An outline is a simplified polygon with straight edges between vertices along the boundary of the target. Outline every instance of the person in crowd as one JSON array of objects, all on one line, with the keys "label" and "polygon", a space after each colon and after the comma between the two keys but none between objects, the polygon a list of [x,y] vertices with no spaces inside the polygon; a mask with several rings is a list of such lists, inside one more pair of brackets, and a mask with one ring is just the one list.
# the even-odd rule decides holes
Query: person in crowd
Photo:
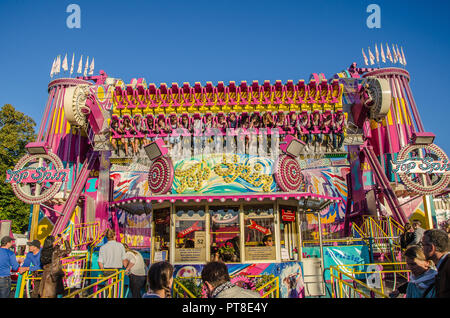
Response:
[{"label": "person in crowd", "polygon": [[[217,116],[217,120],[216,127],[219,131],[222,136],[225,136],[228,127],[228,123],[224,114],[225,113],[220,112]],[[226,147],[226,138],[227,137],[223,137],[222,142],[222,146],[225,147]]]},{"label": "person in crowd", "polygon": [[229,121],[228,119],[229,127],[229,128],[236,129],[238,128],[238,122],[237,118],[236,113],[232,112],[229,115]]},{"label": "person in crowd", "polygon": [[131,120],[129,116],[124,116],[122,129],[124,133],[123,138],[122,136],[121,141],[124,146],[125,151],[125,155],[128,156],[129,154],[128,145],[130,141],[132,145],[132,148],[134,148],[134,142],[135,138],[133,137],[129,138],[125,138],[125,135],[128,134],[135,135],[135,130],[133,126],[132,125]]},{"label": "person in crowd", "polygon": [[167,126],[166,125],[165,120],[163,116],[161,116],[157,119],[157,123],[155,127],[155,133],[158,134],[168,133],[170,132],[170,128]]},{"label": "person in crowd", "polygon": [[170,134],[169,141],[170,145],[173,145],[179,143],[181,140],[181,136],[179,135],[178,128],[182,127],[181,126],[181,125],[178,121],[177,115],[175,114],[171,114],[169,118],[169,124],[168,126],[170,130]]},{"label": "person in crowd", "polygon": [[397,297],[400,292],[406,293],[406,298],[420,298],[424,297],[429,298],[434,298],[434,290],[432,289],[437,271],[431,267],[431,262],[427,260],[421,247],[417,245],[410,245],[406,250],[404,254],[406,261],[407,268],[411,271],[409,282],[401,286],[396,290],[390,294],[390,297]]},{"label": "person in crowd", "polygon": [[403,234],[400,235],[400,245],[402,249],[406,249],[408,245],[409,245],[413,242],[414,238],[414,230],[411,224],[410,223],[406,223],[404,227],[404,228]]},{"label": "person in crowd", "polygon": [[289,116],[289,123],[290,125],[293,129],[293,136],[296,137],[298,136],[298,124],[297,126],[298,120],[298,116],[296,112],[291,112]]},{"label": "person in crowd", "polygon": [[335,151],[340,151],[342,147],[344,140],[344,130],[346,126],[346,124],[345,117],[343,112],[339,112],[336,116],[333,126],[333,146]]},{"label": "person in crowd", "polygon": [[130,249],[127,244],[123,244],[126,252],[125,255],[126,259],[125,264],[125,273],[129,275],[129,282],[131,293],[133,298],[141,298],[142,296],[141,290],[145,290],[147,275],[146,270],[146,266],[144,260],[142,256],[138,251]]},{"label": "person in crowd", "polygon": [[273,246],[273,239],[272,235],[268,234],[270,235],[265,235],[262,240],[263,245],[266,246]]},{"label": "person in crowd", "polygon": [[[279,135],[282,136],[284,136],[286,131],[286,116],[284,112],[279,112],[277,116],[277,119],[275,123],[275,127],[278,128],[279,128]],[[281,138],[283,137],[279,137]]]},{"label": "person in crowd", "polygon": [[447,220],[446,224],[445,225],[444,230],[448,235],[450,239],[450,220]]},{"label": "person in crowd", "polygon": [[125,266],[126,255],[124,245],[116,241],[116,236],[115,232],[111,229],[107,229],[105,233],[107,243],[100,247],[98,261],[99,268],[102,270],[105,276],[109,276],[113,274],[118,270]]},{"label": "person in crowd", "polygon": [[332,142],[332,138],[333,124],[332,117],[331,113],[329,113],[324,116],[324,119],[321,127],[322,135],[323,137],[328,136],[327,141],[327,147],[331,152]]},{"label": "person in crowd", "polygon": [[[154,124],[154,120],[152,116],[151,115],[147,115],[145,119],[147,124],[146,127],[147,127],[146,132],[147,130],[147,134],[153,134],[155,130]],[[149,137],[148,138],[149,142],[150,142],[154,141],[155,137],[151,136]]]},{"label": "person in crowd", "polygon": [[[119,123],[119,119],[115,116],[113,116],[110,123],[110,129],[111,135],[121,135],[124,133],[123,132]],[[118,155],[119,154],[118,145],[118,139],[116,138],[111,138],[111,144],[115,153]]]},{"label": "person in crowd", "polygon": [[422,238],[425,231],[421,226],[421,222],[418,220],[414,220],[412,224],[412,227],[414,231],[414,238],[411,244],[414,245],[421,245]]},{"label": "person in crowd", "polygon": [[149,143],[146,137],[146,136],[148,132],[145,123],[140,114],[138,114],[134,116],[134,124],[137,134],[138,134],[145,137],[135,138],[134,145],[135,154],[137,155],[139,151],[141,144],[140,146],[141,140],[144,147],[145,146]]},{"label": "person in crowd", "polygon": [[450,274],[449,237],[445,231],[438,229],[425,230],[422,240],[422,247],[427,260],[431,260],[435,265],[438,272],[436,276],[434,285],[436,298],[450,298]]},{"label": "person in crowd", "polygon": [[321,128],[322,124],[322,120],[318,111],[316,111],[311,115],[310,128],[311,140],[314,144],[314,148],[316,151],[316,146],[318,143],[320,151],[320,149],[322,142],[322,136],[320,128]]},{"label": "person in crowd", "polygon": [[226,264],[222,262],[213,261],[206,264],[202,270],[201,277],[206,288],[210,298],[260,298],[259,293],[255,291],[242,288],[231,283],[230,278]]},{"label": "person in crowd", "polygon": [[266,111],[263,115],[263,127],[267,129],[268,128],[273,128],[274,126],[273,117],[271,113],[267,112]]},{"label": "person in crowd", "polygon": [[171,290],[173,282],[173,277],[174,267],[168,262],[163,261],[152,264],[148,272],[148,281],[149,291],[144,294],[142,298],[171,298]]},{"label": "person in crowd", "polygon": [[56,298],[64,293],[64,286],[63,279],[65,275],[61,262],[61,258],[71,253],[71,249],[68,241],[64,241],[65,249],[61,248],[54,236],[50,235],[44,240],[44,243],[41,252],[40,262],[43,269],[42,278],[39,287],[39,294],[40,298]]},{"label": "person in crowd", "polygon": [[261,124],[260,119],[260,117],[258,113],[253,113],[250,118],[250,124],[249,128],[252,129],[259,129]]},{"label": "person in crowd", "polygon": [[40,260],[41,252],[41,244],[39,240],[35,240],[26,243],[29,247],[29,251],[26,256],[24,261],[19,269],[19,274],[22,274],[27,271],[32,275],[34,284],[31,296],[33,298],[38,298],[39,292],[39,286],[41,279],[43,273],[38,270],[42,269]]},{"label": "person in crowd", "polygon": [[189,127],[189,116],[187,114],[183,114],[181,117],[181,121],[180,126],[181,128],[188,129]]},{"label": "person in crowd", "polygon": [[307,113],[303,113],[305,114],[302,114],[298,122],[298,130],[297,128],[298,134],[298,139],[302,140],[303,135],[306,138],[303,140],[307,145],[307,149],[309,149],[311,142],[312,139],[310,131],[310,124]]},{"label": "person in crowd", "polygon": [[12,246],[15,239],[9,236],[6,236],[1,239],[0,246],[0,298],[9,298],[11,291],[11,270],[15,271],[19,269],[19,264],[16,259],[15,253],[9,249],[12,247]]}]

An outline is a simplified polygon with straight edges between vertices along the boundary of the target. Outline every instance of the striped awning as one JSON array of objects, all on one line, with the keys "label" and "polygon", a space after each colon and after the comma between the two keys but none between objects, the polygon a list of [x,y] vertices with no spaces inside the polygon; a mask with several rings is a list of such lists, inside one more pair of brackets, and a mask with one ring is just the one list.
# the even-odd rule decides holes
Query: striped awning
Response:
[{"label": "striped awning", "polygon": [[249,202],[254,201],[260,202],[269,200],[274,201],[278,199],[287,200],[291,199],[298,200],[300,208],[307,210],[320,211],[328,207],[330,204],[339,202],[343,200],[342,198],[311,193],[283,192],[277,192],[275,193],[258,193],[236,194],[222,194],[200,195],[194,195],[190,194],[186,195],[157,195],[150,197],[135,197],[113,202],[110,202],[110,206],[115,207],[122,208],[126,210],[134,210],[134,208],[142,210],[142,205],[151,206],[154,204],[160,204],[165,202],[176,203],[205,203],[222,202],[220,203],[230,202],[228,203],[243,201]]}]

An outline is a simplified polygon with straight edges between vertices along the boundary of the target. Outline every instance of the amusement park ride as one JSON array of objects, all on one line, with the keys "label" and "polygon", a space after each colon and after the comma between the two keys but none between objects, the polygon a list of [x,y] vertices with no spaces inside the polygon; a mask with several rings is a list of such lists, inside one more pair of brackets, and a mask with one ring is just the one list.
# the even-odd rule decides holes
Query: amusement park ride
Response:
[{"label": "amusement park ride", "polygon": [[[129,85],[100,71],[99,75],[74,78],[58,78],[48,84],[49,96],[36,141],[27,146],[28,154],[19,160],[13,171],[8,170],[7,179],[18,198],[31,205],[30,239],[44,239],[46,235],[68,234],[69,229],[97,226],[95,244],[80,244],[79,249],[89,249],[94,254],[102,239],[101,233],[107,228],[115,228],[118,240],[144,252],[149,262],[167,260],[175,264],[178,277],[198,275],[203,264],[219,255],[234,275],[272,275],[279,278],[279,296],[291,297],[296,290],[299,296],[321,295],[310,291],[305,285],[321,282],[324,269],[338,262],[333,255],[348,253],[349,242],[339,243],[341,239],[354,236],[354,226],[361,228],[366,217],[390,219],[400,228],[413,217],[421,219],[423,227],[433,227],[433,195],[444,192],[450,180],[447,155],[434,143],[434,135],[425,131],[409,85],[410,74],[403,68],[358,68],[354,62],[349,68],[328,79],[322,74],[312,74],[309,81],[241,82],[194,84],[147,84],[144,79],[133,79]],[[360,254],[344,257],[342,262],[349,264],[370,262],[364,251],[364,244],[358,243]],[[274,246],[260,246],[265,236],[273,236]],[[317,280],[308,281],[311,271]]]}]

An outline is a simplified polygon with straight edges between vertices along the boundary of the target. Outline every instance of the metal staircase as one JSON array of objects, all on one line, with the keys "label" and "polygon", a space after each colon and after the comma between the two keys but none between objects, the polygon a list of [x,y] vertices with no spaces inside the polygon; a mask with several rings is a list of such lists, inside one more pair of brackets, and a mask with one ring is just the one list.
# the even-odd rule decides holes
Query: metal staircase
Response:
[{"label": "metal staircase", "polygon": [[93,169],[95,161],[97,157],[95,152],[91,152],[86,158],[84,162],[81,170],[65,204],[62,210],[61,216],[59,216],[52,231],[52,235],[56,236],[56,235],[61,233],[67,225],[70,219],[77,204],[79,198],[88,178],[90,173]]}]

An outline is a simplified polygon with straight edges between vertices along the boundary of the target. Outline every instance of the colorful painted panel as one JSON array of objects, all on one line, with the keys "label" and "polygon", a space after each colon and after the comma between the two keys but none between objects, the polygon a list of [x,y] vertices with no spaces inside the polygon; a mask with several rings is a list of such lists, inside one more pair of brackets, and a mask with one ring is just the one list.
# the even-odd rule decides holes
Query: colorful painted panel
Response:
[{"label": "colorful painted panel", "polygon": [[[370,260],[368,246],[364,245],[353,245],[351,246],[339,246],[333,247],[329,246],[323,247],[324,259],[324,267],[328,268],[335,265],[354,264],[366,264],[370,263]],[[320,247],[302,247],[302,258],[319,257],[320,255]],[[325,280],[330,280],[330,272],[325,270]]]},{"label": "colorful painted panel", "polygon": [[189,159],[180,160],[174,165],[175,175],[172,189],[172,193],[176,194],[203,193],[236,193],[259,192],[276,192],[276,184],[272,174],[272,170],[273,160],[266,158],[248,155],[235,155],[213,154],[208,156],[196,156]]},{"label": "colorful painted panel", "polygon": [[322,222],[327,223],[340,222],[344,220],[348,191],[346,179],[346,176],[350,171],[347,161],[326,159],[321,162],[314,161],[310,162],[301,162],[302,171],[306,185],[306,192],[308,192],[342,198],[338,203],[333,204],[327,209],[322,212]]},{"label": "colorful painted panel", "polygon": [[[229,274],[233,277],[231,281],[236,284],[245,288],[255,289],[257,286],[270,279],[268,275],[272,275],[275,277],[279,277],[280,286],[280,298],[304,298],[304,287],[301,263],[299,262],[287,262],[285,263],[269,263],[247,264],[227,264]],[[174,277],[200,277],[203,265],[175,265]],[[255,275],[259,277],[255,278],[248,278],[247,275]],[[207,296],[203,292],[203,297]]]},{"label": "colorful painted panel", "polygon": [[145,197],[152,196],[148,184],[148,171],[129,171],[129,169],[124,168],[120,171],[118,167],[117,170],[111,172],[110,177],[113,181],[114,185],[113,196],[113,201],[118,201],[123,200],[127,198],[138,197]]}]

